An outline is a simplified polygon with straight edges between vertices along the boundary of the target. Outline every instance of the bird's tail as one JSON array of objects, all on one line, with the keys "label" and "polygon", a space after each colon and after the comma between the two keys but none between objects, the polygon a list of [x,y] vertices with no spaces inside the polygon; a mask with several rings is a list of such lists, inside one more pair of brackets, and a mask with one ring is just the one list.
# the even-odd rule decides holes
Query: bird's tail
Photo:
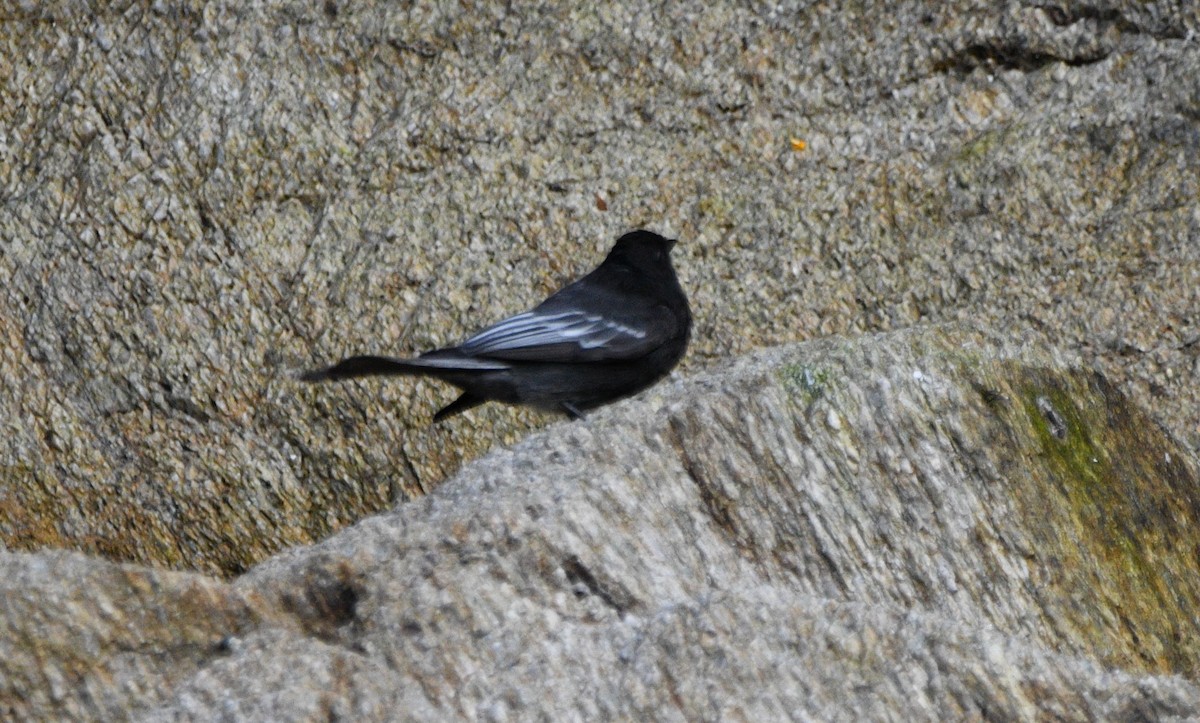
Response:
[{"label": "bird's tail", "polygon": [[442,352],[433,352],[416,358],[406,359],[368,355],[349,357],[332,366],[303,373],[298,379],[306,382],[337,381],[367,376],[427,375],[444,376],[446,372],[500,371],[510,367],[502,362],[478,359]]}]

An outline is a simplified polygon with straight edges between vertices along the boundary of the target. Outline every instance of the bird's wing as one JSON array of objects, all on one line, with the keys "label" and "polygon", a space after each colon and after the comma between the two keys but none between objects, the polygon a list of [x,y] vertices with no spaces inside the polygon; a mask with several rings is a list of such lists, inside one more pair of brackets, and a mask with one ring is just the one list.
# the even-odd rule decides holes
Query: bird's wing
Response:
[{"label": "bird's wing", "polygon": [[458,350],[470,356],[516,361],[573,362],[632,360],[644,355],[663,343],[677,323],[670,309],[660,305],[645,307],[638,313],[627,308],[614,313],[601,304],[592,309],[564,304],[545,303],[533,310],[511,317],[477,333],[459,346]]}]

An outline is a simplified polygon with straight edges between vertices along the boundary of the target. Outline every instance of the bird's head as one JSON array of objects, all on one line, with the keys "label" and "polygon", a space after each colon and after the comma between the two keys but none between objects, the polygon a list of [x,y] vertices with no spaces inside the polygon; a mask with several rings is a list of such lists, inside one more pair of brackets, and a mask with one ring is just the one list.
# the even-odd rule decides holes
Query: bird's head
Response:
[{"label": "bird's head", "polygon": [[664,271],[671,271],[669,253],[678,239],[669,239],[648,230],[637,230],[625,234],[619,238],[609,254],[608,260],[622,262],[645,272]]}]

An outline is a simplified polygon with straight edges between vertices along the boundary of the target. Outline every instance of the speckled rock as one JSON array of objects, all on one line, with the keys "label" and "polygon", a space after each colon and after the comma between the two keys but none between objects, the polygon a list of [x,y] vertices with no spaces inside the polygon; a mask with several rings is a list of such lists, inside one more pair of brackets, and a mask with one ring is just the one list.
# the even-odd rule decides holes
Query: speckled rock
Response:
[{"label": "speckled rock", "polygon": [[961,719],[1166,720],[1200,710],[1200,559],[1200,478],[1193,458],[1101,375],[1069,367],[1038,345],[952,327],[823,340],[744,356],[727,369],[667,385],[646,397],[543,432],[469,465],[429,495],[355,525],[314,546],[288,550],[230,582],[53,552],[0,554],[0,716],[29,719],[134,717],[149,720],[445,720]]},{"label": "speckled rock", "polygon": [[607,4],[598,8],[496,3],[330,2],[101,4],[19,2],[0,24],[0,349],[0,539],[11,548],[71,547],[122,559],[233,575],[288,545],[305,543],[430,489],[466,460],[519,439],[548,417],[491,406],[431,429],[430,414],[454,392],[410,379],[301,389],[291,373],[354,352],[409,353],[449,342],[532,302],[597,262],[620,231],[644,225],[683,238],[675,257],[699,321],[684,375],[759,346],[954,319],[1005,329],[1026,328],[1095,364],[1195,449],[1200,445],[1200,160],[1200,51],[1196,5],[1168,2],[782,4],[759,10],[734,3]]}]

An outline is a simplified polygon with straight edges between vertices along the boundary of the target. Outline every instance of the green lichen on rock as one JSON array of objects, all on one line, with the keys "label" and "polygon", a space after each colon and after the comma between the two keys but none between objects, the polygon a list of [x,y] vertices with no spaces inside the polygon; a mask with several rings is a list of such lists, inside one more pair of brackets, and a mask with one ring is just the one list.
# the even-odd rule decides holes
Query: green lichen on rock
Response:
[{"label": "green lichen on rock", "polygon": [[1098,653],[1112,662],[1158,672],[1195,672],[1200,669],[1200,637],[1194,612],[1200,605],[1200,578],[1196,574],[1195,550],[1200,546],[1195,520],[1200,516],[1200,490],[1195,474],[1171,448],[1167,435],[1101,375],[1079,372],[1065,375],[1027,368],[1017,383],[1026,437],[1021,441],[1033,489],[1016,492],[1036,541],[1036,558],[1030,565],[1045,586],[1046,604],[1062,605],[1083,638],[1091,638]]},{"label": "green lichen on rock", "polygon": [[829,392],[831,375],[830,369],[800,364],[793,364],[782,367],[779,371],[779,379],[785,389],[794,394],[798,394],[803,400],[805,404],[810,404],[824,397]]}]

